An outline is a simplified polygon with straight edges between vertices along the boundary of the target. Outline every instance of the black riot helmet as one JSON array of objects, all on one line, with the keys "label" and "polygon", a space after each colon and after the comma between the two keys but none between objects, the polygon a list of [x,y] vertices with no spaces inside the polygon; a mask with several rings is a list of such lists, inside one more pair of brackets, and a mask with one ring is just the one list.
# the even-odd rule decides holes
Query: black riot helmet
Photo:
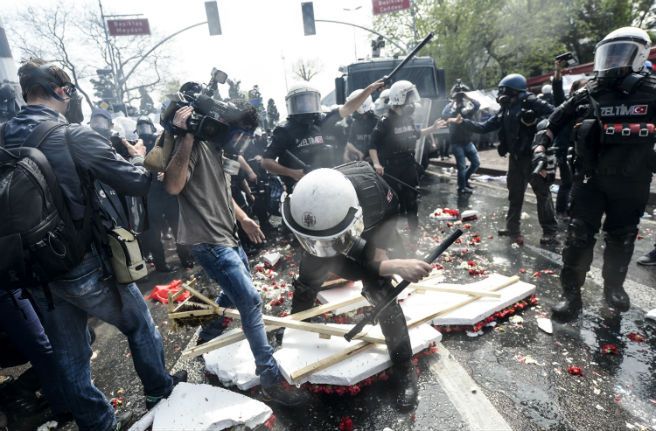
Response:
[{"label": "black riot helmet", "polygon": [[156,129],[150,117],[143,115],[139,117],[138,116],[135,133],[141,138],[155,134]]},{"label": "black riot helmet", "polygon": [[502,78],[498,85],[498,89],[497,102],[503,106],[507,106],[510,102],[512,98],[528,91],[527,79],[521,74],[512,73]]}]

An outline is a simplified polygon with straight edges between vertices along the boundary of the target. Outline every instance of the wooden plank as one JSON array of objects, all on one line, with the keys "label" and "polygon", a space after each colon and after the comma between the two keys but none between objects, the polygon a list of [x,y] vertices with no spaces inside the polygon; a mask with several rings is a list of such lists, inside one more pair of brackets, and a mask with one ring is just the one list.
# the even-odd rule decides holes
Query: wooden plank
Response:
[{"label": "wooden plank", "polygon": [[[342,351],[290,373],[290,378],[295,381],[315,372],[326,368],[360,352],[366,351],[374,345],[364,341],[360,341]],[[408,329],[424,323],[429,322],[440,316],[479,299],[480,298],[465,298],[460,302],[417,319],[407,322]],[[519,276],[513,276],[491,288],[490,291],[497,291],[509,286],[519,281]]]},{"label": "wooden plank", "polygon": [[461,287],[452,287],[440,285],[431,285],[420,283],[412,284],[417,292],[428,291],[432,291],[452,293],[481,297],[485,297],[500,298],[501,294],[497,292],[485,291],[474,289],[468,289]]},{"label": "wooden plank", "polygon": [[[225,336],[221,336],[202,345],[183,351],[182,356],[195,357],[208,352],[242,340],[246,337],[241,329],[239,331]],[[295,320],[304,320],[313,317],[362,301],[364,298],[360,296],[356,296],[339,302],[320,305],[311,309],[286,316],[284,319]],[[264,330],[268,332],[280,328],[280,326],[271,325],[267,325]]]}]

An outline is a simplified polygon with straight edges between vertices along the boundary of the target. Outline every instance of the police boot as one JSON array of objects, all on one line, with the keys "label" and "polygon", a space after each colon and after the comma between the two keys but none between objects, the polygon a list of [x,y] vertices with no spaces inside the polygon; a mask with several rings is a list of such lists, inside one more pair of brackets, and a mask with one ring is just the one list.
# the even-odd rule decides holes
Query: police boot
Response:
[{"label": "police boot", "polygon": [[582,309],[581,291],[579,287],[572,285],[563,285],[563,300],[552,307],[552,319],[562,322],[568,322],[577,318]]},{"label": "police boot", "polygon": [[605,285],[604,286],[604,296],[607,304],[611,307],[615,309],[620,312],[625,312],[629,310],[630,306],[630,299],[628,295],[624,289],[622,285],[616,286]]},{"label": "police boot", "polygon": [[621,312],[629,311],[630,305],[630,300],[627,294],[623,288],[631,258],[634,250],[634,244],[638,231],[637,227],[629,226],[606,232],[605,237],[604,262],[602,270],[602,275],[604,279],[604,296],[608,305],[613,308]]}]

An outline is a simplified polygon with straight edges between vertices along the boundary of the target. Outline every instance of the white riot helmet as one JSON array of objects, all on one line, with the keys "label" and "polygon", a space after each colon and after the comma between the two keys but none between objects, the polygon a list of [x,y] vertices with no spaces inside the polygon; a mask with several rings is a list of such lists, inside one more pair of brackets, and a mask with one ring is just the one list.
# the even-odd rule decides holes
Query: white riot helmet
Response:
[{"label": "white riot helmet", "polygon": [[386,113],[389,105],[389,97],[390,89],[386,89],[381,92],[379,96],[374,103],[374,111],[377,116],[381,116]]},{"label": "white riot helmet", "polygon": [[389,106],[401,106],[408,105],[420,102],[420,96],[416,88],[416,86],[409,81],[405,80],[401,80],[396,82],[391,86],[389,96]]},{"label": "white riot helmet", "polygon": [[[373,110],[373,100],[370,94],[361,105],[357,109],[358,114],[364,114],[369,111]],[[347,102],[355,98],[361,94],[365,90],[361,89],[357,89],[352,92],[346,99],[346,103]]]},{"label": "white riot helmet", "polygon": [[355,189],[350,181],[339,171],[332,169],[317,169],[304,176],[296,185],[291,195],[283,194],[282,199],[282,217],[284,222],[294,234],[303,248],[309,253],[318,257],[329,257],[341,254],[347,255],[355,247],[361,246],[362,240],[360,236],[364,229],[363,215]]},{"label": "white riot helmet", "polygon": [[548,84],[546,84],[542,86],[541,93],[546,95],[549,94],[553,94],[553,89],[552,85]]},{"label": "white riot helmet", "polygon": [[301,85],[290,88],[285,98],[287,107],[288,115],[290,116],[308,114],[317,114],[321,113],[320,92],[314,88],[306,85]]},{"label": "white riot helmet", "polygon": [[650,38],[645,31],[634,27],[623,27],[610,33],[601,41],[597,45],[595,49],[594,64],[594,72],[601,78],[620,78],[633,72],[637,73],[643,70],[645,61],[646,61],[649,53],[651,42]]}]

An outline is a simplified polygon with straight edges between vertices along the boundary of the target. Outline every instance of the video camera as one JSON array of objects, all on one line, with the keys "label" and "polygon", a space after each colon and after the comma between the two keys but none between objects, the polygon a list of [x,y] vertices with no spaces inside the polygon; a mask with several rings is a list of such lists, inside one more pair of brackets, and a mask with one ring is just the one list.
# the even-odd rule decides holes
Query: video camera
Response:
[{"label": "video camera", "polygon": [[[219,83],[224,84],[228,78],[226,73],[214,68],[211,74],[211,78],[207,85],[203,85],[192,82],[185,83],[177,93],[169,96],[162,109],[160,116],[160,123],[165,130],[174,135],[181,135],[190,132],[197,140],[210,142],[224,151],[225,160],[224,169],[229,175],[236,175],[239,169],[238,156],[248,144],[250,136],[258,126],[258,118],[256,109],[246,101],[219,101],[213,98]],[[181,107],[190,106],[194,109],[192,115],[188,118],[185,131],[172,124],[175,114]]]},{"label": "video camera", "polygon": [[555,60],[559,62],[563,67],[570,67],[575,65],[578,63],[572,52],[566,52],[555,57]]},{"label": "video camera", "polygon": [[458,97],[462,98],[464,96],[465,92],[469,91],[469,88],[463,84],[462,83],[461,79],[457,79],[455,84],[452,89],[451,94],[452,98],[458,98]]}]

